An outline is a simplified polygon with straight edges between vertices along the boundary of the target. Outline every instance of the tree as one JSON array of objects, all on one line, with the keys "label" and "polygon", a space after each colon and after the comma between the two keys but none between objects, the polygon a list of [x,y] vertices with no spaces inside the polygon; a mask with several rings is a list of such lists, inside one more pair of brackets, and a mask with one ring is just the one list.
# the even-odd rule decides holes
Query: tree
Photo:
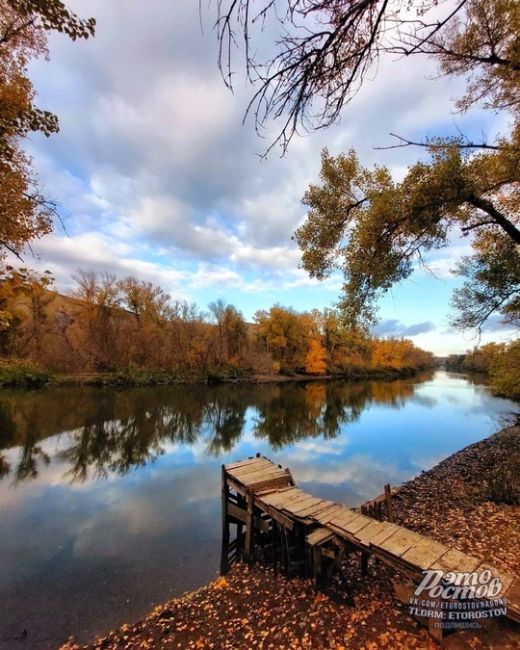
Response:
[{"label": "tree", "polygon": [[15,349],[15,339],[23,338],[22,347],[26,347],[30,342],[39,358],[42,338],[42,325],[46,318],[45,307],[49,300],[49,291],[53,281],[52,275],[47,271],[40,275],[25,268],[14,269],[13,267],[7,266],[0,269],[0,354],[6,355],[24,351]]},{"label": "tree", "polygon": [[[462,135],[452,138],[433,138],[417,142],[399,136],[394,147],[423,146],[431,160],[413,165],[403,181],[397,184],[386,167],[362,168],[354,151],[333,159],[325,150],[322,161],[321,187],[311,186],[304,199],[309,208],[307,220],[295,235],[303,252],[303,266],[314,277],[322,278],[337,268],[345,273],[342,307],[350,326],[368,325],[374,318],[376,297],[409,275],[426,252],[446,245],[450,234],[459,228],[465,236],[475,236],[476,254],[458,267],[468,280],[453,302],[459,313],[454,322],[458,327],[479,326],[494,312],[501,312],[513,321],[519,312],[517,270],[519,230],[520,169],[517,162],[520,154],[520,4],[515,0],[402,1],[372,0],[266,0],[253,6],[252,0],[220,0],[217,27],[221,47],[220,65],[227,83],[231,84],[232,55],[236,30],[244,32],[249,79],[259,85],[248,109],[254,112],[258,129],[271,118],[282,119],[278,139],[284,152],[297,129],[324,128],[334,123],[382,54],[423,55],[435,58],[442,74],[467,77],[466,91],[456,104],[461,111],[478,104],[490,109],[509,112],[511,129],[491,142],[473,142]],[[282,26],[276,54],[266,61],[258,60],[252,41],[255,35],[254,23]],[[496,271],[500,267],[513,281],[513,289],[498,281]],[[496,255],[506,241],[507,254]]]},{"label": "tree", "polygon": [[160,359],[165,351],[160,343],[161,338],[159,334],[164,326],[166,318],[169,314],[169,306],[170,296],[160,287],[148,282],[140,281],[133,277],[127,277],[117,283],[121,306],[127,310],[133,316],[135,329],[129,332],[129,344],[132,360],[141,365],[147,364],[151,366],[160,364]]},{"label": "tree", "polygon": [[56,116],[35,106],[35,92],[28,75],[28,65],[31,59],[48,55],[45,31],[52,30],[63,32],[73,39],[86,38],[94,34],[95,20],[82,20],[68,10],[60,0],[0,0],[0,209],[2,217],[0,225],[0,259],[10,252],[19,256],[25,245],[51,231],[53,219],[57,215],[56,204],[44,196],[39,188],[31,166],[31,160],[21,147],[22,140],[30,133],[39,132],[47,136],[58,131],[58,121]]},{"label": "tree", "polygon": [[[328,127],[337,121],[344,107],[355,95],[367,77],[372,77],[381,55],[423,55],[436,57],[443,73],[465,75],[470,78],[467,94],[459,101],[463,109],[483,98],[492,108],[508,106],[519,101],[517,89],[520,55],[518,36],[520,29],[520,10],[516,0],[411,0],[312,0],[216,0],[218,12],[216,26],[220,46],[219,65],[226,84],[232,88],[234,49],[244,43],[248,78],[257,88],[248,109],[254,116],[257,129],[262,130],[270,119],[282,120],[277,140],[285,153],[291,139],[298,129],[306,131]],[[274,34],[275,54],[264,59],[258,54],[266,51],[263,29],[267,23],[267,34]],[[262,47],[257,47],[256,39],[262,40]]]},{"label": "tree", "polygon": [[[448,245],[448,235],[457,227],[467,233],[478,233],[476,242],[486,242],[488,253],[483,256],[481,243],[478,262],[490,271],[485,277],[474,268],[473,275],[493,290],[499,289],[495,271],[489,266],[492,260],[489,250],[500,251],[501,268],[508,267],[510,276],[517,275],[518,244],[520,240],[519,215],[513,204],[519,190],[520,172],[515,151],[520,151],[520,125],[516,130],[514,143],[495,153],[464,154],[459,147],[431,146],[432,159],[430,163],[419,162],[410,167],[401,183],[394,181],[389,170],[381,165],[370,169],[362,167],[354,151],[332,158],[326,149],[322,154],[321,185],[311,185],[305,195],[304,202],[309,208],[306,221],[295,233],[295,238],[303,252],[303,267],[314,277],[322,279],[335,270],[341,270],[345,276],[344,295],[341,306],[350,326],[366,325],[374,321],[376,299],[398,282],[408,277],[427,251]],[[495,310],[518,310],[518,282],[515,286],[503,287],[501,296],[492,291],[483,313],[485,319]],[[458,272],[468,272],[474,262],[467,262]],[[475,286],[470,274],[469,283]]]},{"label": "tree", "polygon": [[491,374],[491,384],[496,393],[514,400],[520,400],[520,341],[518,339],[503,347],[494,357],[491,363],[490,376]]},{"label": "tree", "polygon": [[274,305],[268,312],[262,310],[257,312],[254,318],[257,325],[257,334],[260,341],[264,343],[266,351],[271,353],[281,369],[293,371],[304,366],[308,345],[309,337],[311,333],[309,329],[309,319],[304,319],[291,308],[285,308],[279,305]]},{"label": "tree", "polygon": [[318,338],[314,338],[310,340],[309,349],[305,358],[305,372],[309,374],[322,375],[326,373],[326,351]]},{"label": "tree", "polygon": [[455,292],[453,299],[453,306],[455,310],[453,325],[460,329],[481,328],[492,313],[501,313],[504,321],[516,326],[520,325],[520,252],[518,246],[507,236],[493,236],[488,232],[483,232],[475,241],[474,246],[476,253],[472,256],[464,257],[457,267],[456,274],[467,278],[462,287]]},{"label": "tree", "polygon": [[238,364],[243,347],[247,340],[247,326],[242,314],[232,305],[226,305],[222,298],[208,305],[211,314],[216,325],[217,340],[216,353],[216,361],[220,364]]},{"label": "tree", "polygon": [[82,354],[86,353],[96,370],[106,370],[114,367],[116,360],[116,344],[117,336],[116,327],[113,316],[120,303],[120,298],[115,275],[106,273],[100,274],[90,271],[78,270],[77,275],[73,278],[78,284],[72,295],[78,300],[81,318],[85,325],[85,332],[86,338],[81,350]]}]

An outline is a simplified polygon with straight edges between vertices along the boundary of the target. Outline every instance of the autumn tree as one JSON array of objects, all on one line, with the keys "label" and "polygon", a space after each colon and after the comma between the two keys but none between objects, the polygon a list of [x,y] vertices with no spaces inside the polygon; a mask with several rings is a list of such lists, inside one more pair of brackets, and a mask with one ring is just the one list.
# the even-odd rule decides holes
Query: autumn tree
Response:
[{"label": "autumn tree", "polygon": [[129,333],[129,352],[133,361],[140,365],[160,365],[164,351],[160,335],[166,319],[169,314],[169,306],[170,296],[160,287],[149,282],[140,281],[133,277],[127,277],[117,283],[117,289],[119,293],[120,306],[128,311],[133,317],[135,328]]},{"label": "autumn tree", "polygon": [[305,356],[308,350],[309,330],[308,326],[309,320],[303,321],[300,316],[293,309],[275,305],[269,311],[261,310],[256,313],[254,318],[257,325],[257,334],[259,339],[265,346],[266,351],[270,352],[281,370],[294,370],[304,366]]},{"label": "autumn tree", "polygon": [[46,306],[50,299],[50,289],[53,282],[52,274],[47,271],[42,274],[36,273],[25,268],[15,268],[8,266],[0,269],[0,353],[4,355],[15,354],[23,355],[33,348],[36,358],[40,357],[43,333],[43,325],[47,317],[46,312]]},{"label": "autumn tree", "polygon": [[[322,156],[321,184],[310,186],[303,199],[309,210],[306,221],[294,234],[303,254],[303,265],[312,277],[323,278],[335,270],[341,270],[345,275],[344,293],[341,307],[350,325],[368,324],[374,320],[376,299],[398,282],[408,277],[422,260],[425,253],[448,245],[448,236],[456,226],[466,232],[478,232],[476,243],[492,239],[491,248],[497,248],[499,242],[506,242],[510,257],[505,259],[510,276],[515,274],[520,236],[518,213],[512,204],[513,196],[518,192],[520,178],[515,151],[520,150],[520,126],[517,131],[519,142],[493,154],[483,152],[470,156],[464,155],[458,147],[432,146],[432,162],[414,164],[401,182],[396,182],[387,168],[379,165],[369,170],[361,165],[354,151],[333,158],[325,149]],[[485,317],[497,310],[510,310],[514,304],[518,284],[502,289],[502,295],[496,293],[497,286],[487,282],[492,296],[478,307]],[[479,316],[465,316],[468,322],[479,322]]]},{"label": "autumn tree", "polygon": [[86,339],[79,350],[83,356],[87,357],[89,365],[92,364],[96,370],[105,370],[113,368],[117,362],[116,353],[117,325],[114,319],[114,310],[119,307],[120,300],[116,277],[112,274],[106,273],[98,274],[94,272],[80,269],[74,277],[77,285],[72,294],[78,301],[78,306],[85,328]]},{"label": "autumn tree", "polygon": [[494,355],[490,368],[491,382],[492,387],[497,394],[516,400],[520,400],[520,341],[518,339],[505,346]]},{"label": "autumn tree", "polygon": [[0,210],[2,214],[0,225],[0,259],[10,252],[19,256],[26,244],[52,230],[53,217],[57,215],[55,203],[47,199],[38,187],[29,156],[22,149],[23,140],[28,134],[38,132],[48,136],[58,131],[58,119],[51,112],[40,109],[35,105],[35,91],[28,75],[28,64],[34,58],[48,55],[46,32],[52,30],[63,32],[71,38],[86,38],[94,34],[95,23],[93,19],[83,20],[67,9],[61,0],[0,0]]},{"label": "autumn tree", "polygon": [[309,374],[318,375],[323,375],[326,371],[326,351],[318,338],[312,338],[309,345],[309,349],[305,358],[305,372]]},{"label": "autumn tree", "polygon": [[[338,269],[346,276],[341,306],[352,327],[372,322],[377,297],[409,275],[428,251],[446,246],[453,231],[475,238],[476,254],[458,268],[468,281],[455,300],[457,327],[477,327],[495,311],[513,320],[518,310],[519,181],[520,127],[520,47],[520,4],[515,0],[412,1],[360,0],[315,0],[267,0],[263,2],[220,0],[217,27],[221,48],[220,64],[227,82],[231,85],[232,57],[237,31],[243,32],[250,80],[259,85],[249,108],[254,114],[258,128],[265,126],[270,118],[281,119],[278,139],[284,152],[297,129],[308,130],[333,125],[382,55],[395,54],[433,57],[442,74],[464,76],[467,81],[466,91],[456,104],[463,111],[477,105],[509,114],[510,130],[490,142],[474,142],[459,134],[454,138],[436,137],[416,142],[399,135],[395,147],[419,146],[431,159],[411,166],[402,182],[397,182],[386,167],[364,168],[353,151],[334,158],[324,151],[320,186],[311,186],[303,199],[309,209],[307,220],[295,235],[303,252],[304,269],[319,279]],[[255,26],[266,22],[271,29],[279,23],[282,31],[273,58],[260,61],[254,44]],[[507,273],[508,286],[498,278],[498,268]]]},{"label": "autumn tree", "polygon": [[226,305],[222,298],[209,304],[209,309],[217,328],[217,341],[216,358],[218,363],[226,363],[237,364],[243,347],[247,340],[247,326],[242,314],[232,305]]},{"label": "autumn tree", "polygon": [[453,324],[460,329],[480,328],[493,313],[501,315],[504,322],[516,326],[520,326],[520,248],[512,239],[505,235],[499,236],[489,231],[485,231],[475,238],[473,245],[475,251],[473,255],[464,257],[456,267],[456,274],[466,279],[463,286],[455,292],[452,303],[454,308]]}]

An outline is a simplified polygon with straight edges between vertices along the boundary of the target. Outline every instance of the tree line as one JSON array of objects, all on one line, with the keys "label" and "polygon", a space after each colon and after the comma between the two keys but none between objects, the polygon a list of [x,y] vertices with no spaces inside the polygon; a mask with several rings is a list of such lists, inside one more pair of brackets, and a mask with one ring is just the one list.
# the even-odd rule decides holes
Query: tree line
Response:
[{"label": "tree line", "polygon": [[64,373],[169,373],[177,379],[202,378],[206,379],[241,378],[254,374],[313,375],[338,374],[352,376],[382,373],[409,374],[432,364],[433,355],[418,348],[409,340],[393,338],[383,339],[371,337],[366,330],[349,328],[335,309],[314,310],[302,313],[279,305],[257,312],[249,324],[239,310],[221,300],[210,303],[205,311],[192,302],[174,300],[159,286],[130,277],[119,279],[113,274],[79,271],[74,278],[75,286],[67,296],[53,290],[53,278],[49,273],[39,274],[23,268],[6,267],[0,274],[0,355],[5,359],[18,359],[36,364],[46,370]]},{"label": "tree line", "polygon": [[520,338],[509,343],[489,343],[481,346],[477,346],[461,355],[450,355],[447,360],[447,367],[452,370],[479,372],[489,376],[492,387],[497,394],[516,400],[520,400]]}]

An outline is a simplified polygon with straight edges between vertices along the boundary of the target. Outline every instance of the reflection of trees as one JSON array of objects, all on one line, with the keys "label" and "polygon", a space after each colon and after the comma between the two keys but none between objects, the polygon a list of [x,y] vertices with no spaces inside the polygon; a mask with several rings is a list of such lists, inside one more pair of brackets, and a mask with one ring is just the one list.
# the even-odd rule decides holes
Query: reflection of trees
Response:
[{"label": "reflection of trees", "polygon": [[216,386],[194,385],[117,390],[88,388],[56,389],[34,392],[4,393],[0,401],[0,448],[19,447],[19,460],[11,466],[0,452],[0,478],[13,472],[16,480],[34,478],[42,464],[51,462],[41,442],[47,437],[66,432],[68,447],[57,456],[69,465],[67,474],[75,481],[83,481],[91,474],[105,476],[112,471],[123,474],[134,468],[158,459],[169,443],[191,445],[198,441],[205,441],[209,454],[218,455],[230,451],[239,440],[245,425],[247,408],[254,410],[255,436],[268,440],[273,447],[280,447],[310,437],[334,437],[342,427],[356,421],[369,403],[383,403],[398,407],[414,394],[416,380],[388,382],[316,382],[304,384],[274,384],[250,387],[230,385]]},{"label": "reflection of trees", "polygon": [[255,420],[257,438],[266,438],[273,447],[278,448],[305,438],[323,436],[328,439],[336,436],[342,427],[358,420],[362,412],[370,403],[381,403],[397,408],[402,407],[408,399],[414,395],[416,385],[432,377],[433,372],[407,380],[385,381],[325,382],[290,385],[278,385],[271,387],[270,392],[266,399],[254,402],[258,413]]},{"label": "reflection of trees", "polygon": [[341,424],[346,424],[358,418],[365,401],[366,385],[348,384],[332,383],[320,383],[300,385],[280,385],[271,387],[270,393],[261,401],[256,402],[257,414],[255,418],[255,432],[257,437],[266,438],[273,447],[277,448],[307,438],[323,435],[330,438],[336,436]]}]

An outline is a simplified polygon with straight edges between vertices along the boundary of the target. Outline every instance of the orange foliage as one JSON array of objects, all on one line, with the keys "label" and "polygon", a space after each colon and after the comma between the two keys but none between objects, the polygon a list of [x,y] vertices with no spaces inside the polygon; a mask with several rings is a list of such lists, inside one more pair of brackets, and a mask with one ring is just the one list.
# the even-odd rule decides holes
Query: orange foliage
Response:
[{"label": "orange foliage", "polygon": [[321,375],[325,374],[326,370],[326,351],[319,340],[320,339],[313,338],[310,342],[309,350],[305,359],[305,370],[308,374]]}]

